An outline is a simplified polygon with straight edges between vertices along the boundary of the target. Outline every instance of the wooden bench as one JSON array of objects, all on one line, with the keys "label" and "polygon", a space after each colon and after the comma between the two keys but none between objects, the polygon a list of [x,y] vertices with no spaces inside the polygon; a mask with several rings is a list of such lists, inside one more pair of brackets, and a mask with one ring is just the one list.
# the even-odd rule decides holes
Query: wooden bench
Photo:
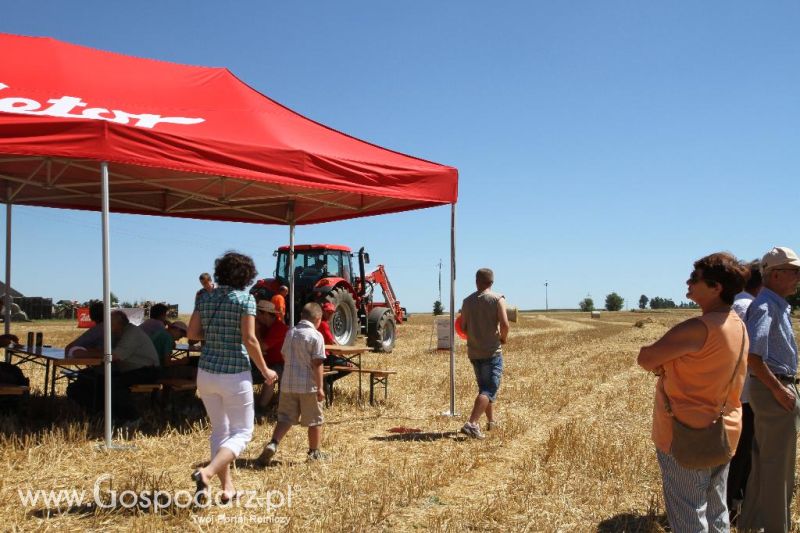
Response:
[{"label": "wooden bench", "polygon": [[196,384],[195,380],[176,378],[162,378],[157,380],[157,383],[141,384],[136,384],[129,387],[130,392],[135,393],[150,393],[168,389],[174,392],[180,392],[194,390],[196,389]]},{"label": "wooden bench", "polygon": [[184,378],[162,378],[157,381],[166,389],[168,389],[172,392],[179,392],[192,391],[196,390],[196,380]]},{"label": "wooden bench", "polygon": [[[382,385],[384,389],[384,399],[388,398],[388,382],[389,376],[397,373],[396,371],[384,369],[368,369],[345,366],[335,366],[331,367],[325,367],[325,371],[354,373],[365,374],[369,374],[370,378],[370,393],[369,397],[370,405],[374,405],[374,391],[376,385]],[[333,393],[331,385],[330,395],[332,402]]]},{"label": "wooden bench", "polygon": [[9,385],[5,384],[0,386],[0,396],[19,396],[23,395],[29,391],[29,387],[22,385]]},{"label": "wooden bench", "polygon": [[136,384],[129,386],[128,391],[133,394],[149,394],[151,405],[160,409],[160,394],[162,390],[162,386],[160,384],[148,383],[143,384]]},{"label": "wooden bench", "polygon": [[174,393],[187,392],[196,390],[196,384],[195,380],[175,378],[160,378],[156,383],[136,384],[129,387],[129,392],[134,393],[150,394],[152,405],[162,410],[166,405],[174,406],[170,396]]},{"label": "wooden bench", "polygon": [[129,387],[129,391],[132,393],[154,393],[162,390],[162,384],[135,384]]},{"label": "wooden bench", "polygon": [[176,404],[172,397],[173,394],[180,393],[187,393],[191,392],[193,397],[195,396],[196,388],[196,379],[168,377],[169,378],[160,378],[157,382],[163,386],[162,399],[162,405],[169,405],[170,409],[170,413],[174,416],[176,412]]}]

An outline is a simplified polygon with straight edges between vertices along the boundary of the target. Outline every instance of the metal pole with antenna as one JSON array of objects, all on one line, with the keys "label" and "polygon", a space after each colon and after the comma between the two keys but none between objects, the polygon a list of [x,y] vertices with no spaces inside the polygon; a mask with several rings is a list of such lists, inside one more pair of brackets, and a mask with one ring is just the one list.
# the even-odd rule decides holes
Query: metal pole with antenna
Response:
[{"label": "metal pole with antenna", "polygon": [[546,302],[546,312],[549,311],[548,291],[549,282],[546,280],[545,284]]},{"label": "metal pole with antenna", "polygon": [[441,258],[438,264],[439,271],[438,282],[438,300],[441,304],[442,300],[442,283],[441,279],[442,269],[443,264]]}]

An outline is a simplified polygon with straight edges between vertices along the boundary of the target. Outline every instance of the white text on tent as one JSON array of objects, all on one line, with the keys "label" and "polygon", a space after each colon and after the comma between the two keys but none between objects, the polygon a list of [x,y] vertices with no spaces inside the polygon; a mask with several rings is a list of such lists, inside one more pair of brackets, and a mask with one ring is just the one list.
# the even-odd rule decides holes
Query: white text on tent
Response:
[{"label": "white text on tent", "polygon": [[[0,112],[16,113],[31,115],[42,115],[67,118],[80,118],[107,121],[122,124],[130,123],[134,126],[151,129],[159,123],[166,123],[186,125],[191,125],[204,122],[204,118],[168,117],[148,113],[135,114],[123,111],[96,107],[87,108],[78,113],[72,112],[78,108],[85,107],[89,104],[83,102],[79,97],[64,96],[46,101],[52,106],[42,109],[42,103],[29,98],[13,97],[0,98]],[[9,88],[6,84],[0,83],[0,91]]]}]

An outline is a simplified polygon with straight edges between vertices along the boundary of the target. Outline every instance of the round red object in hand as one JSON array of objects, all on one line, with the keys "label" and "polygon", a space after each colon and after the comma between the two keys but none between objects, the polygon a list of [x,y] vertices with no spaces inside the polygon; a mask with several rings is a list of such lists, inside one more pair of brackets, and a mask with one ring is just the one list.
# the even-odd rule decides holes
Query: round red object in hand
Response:
[{"label": "round red object in hand", "polygon": [[462,326],[462,315],[459,314],[456,319],[455,324],[455,330],[458,336],[466,341],[467,337],[467,336],[465,332],[463,331]]}]

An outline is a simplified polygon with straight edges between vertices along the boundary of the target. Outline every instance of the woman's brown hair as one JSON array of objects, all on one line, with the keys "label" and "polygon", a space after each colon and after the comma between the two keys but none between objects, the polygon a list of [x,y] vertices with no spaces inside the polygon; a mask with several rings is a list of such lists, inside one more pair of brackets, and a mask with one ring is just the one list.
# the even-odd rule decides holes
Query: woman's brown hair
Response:
[{"label": "woman's brown hair", "polygon": [[226,285],[238,290],[243,290],[252,283],[255,278],[257,273],[253,260],[249,256],[235,252],[231,251],[216,259],[214,277],[216,282],[221,285]]},{"label": "woman's brown hair", "polygon": [[736,295],[743,290],[745,284],[747,269],[739,261],[736,257],[727,252],[718,252],[704,257],[698,260],[694,264],[694,269],[702,271],[702,278],[710,287],[714,284],[719,284],[722,288],[720,298],[727,304],[732,304]]}]

